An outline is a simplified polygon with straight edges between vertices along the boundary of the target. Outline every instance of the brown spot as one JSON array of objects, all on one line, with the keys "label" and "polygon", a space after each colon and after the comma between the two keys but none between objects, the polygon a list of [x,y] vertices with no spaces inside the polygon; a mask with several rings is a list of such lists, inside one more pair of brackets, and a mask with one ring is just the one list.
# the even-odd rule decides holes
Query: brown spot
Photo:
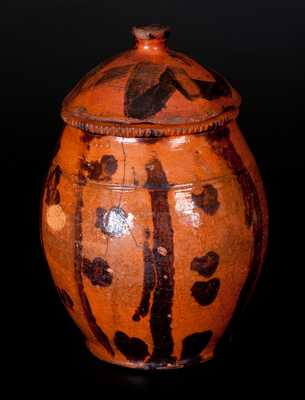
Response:
[{"label": "brown spot", "polygon": [[211,339],[213,335],[213,334],[211,330],[201,332],[197,332],[188,336],[183,339],[182,345],[181,360],[193,359],[194,358],[199,356],[201,352],[205,349]]},{"label": "brown spot", "polygon": [[215,299],[218,293],[220,285],[220,280],[217,278],[213,278],[206,282],[195,282],[191,289],[191,291],[192,295],[197,302],[198,303],[203,306],[207,306],[211,304]]},{"label": "brown spot", "polygon": [[115,333],[114,342],[120,352],[131,362],[144,361],[147,356],[149,355],[148,348],[147,344],[142,340],[138,338],[134,337],[129,337],[123,332],[119,331]]},{"label": "brown spot", "polygon": [[203,189],[201,193],[197,195],[198,194],[192,194],[192,199],[197,207],[201,208],[202,209],[209,215],[214,215],[218,209],[220,205],[219,201],[218,200],[218,192],[216,188],[210,184],[208,184],[203,186]]},{"label": "brown spot", "polygon": [[191,270],[196,271],[201,275],[208,278],[209,277],[214,274],[218,266],[219,262],[219,256],[216,252],[210,251],[205,255],[201,257],[195,257],[192,261],[191,266]]},{"label": "brown spot", "polygon": [[50,173],[47,179],[46,186],[46,196],[45,200],[47,205],[55,205],[60,203],[60,194],[58,190],[58,187],[62,173],[62,171],[59,165],[57,165]]},{"label": "brown spot", "polygon": [[128,216],[126,212],[120,207],[112,207],[108,212],[106,209],[99,207],[101,208],[97,208],[96,213],[97,218],[95,227],[98,228],[105,234],[111,237],[119,237],[129,232],[130,228],[128,221]]},{"label": "brown spot", "polygon": [[107,181],[111,180],[111,176],[116,172],[118,163],[114,156],[110,155],[104,155],[100,161],[91,161],[93,162],[85,161],[82,162],[82,169],[87,171],[87,177],[92,180],[101,181]]},{"label": "brown spot", "polygon": [[105,260],[97,256],[92,262],[84,257],[83,262],[83,272],[89,279],[93,285],[104,287],[111,285],[113,277],[113,273],[108,264]]},{"label": "brown spot", "polygon": [[57,287],[57,291],[59,295],[61,300],[66,307],[70,309],[73,309],[74,304],[72,299],[68,293],[67,292],[67,291],[61,288]]}]

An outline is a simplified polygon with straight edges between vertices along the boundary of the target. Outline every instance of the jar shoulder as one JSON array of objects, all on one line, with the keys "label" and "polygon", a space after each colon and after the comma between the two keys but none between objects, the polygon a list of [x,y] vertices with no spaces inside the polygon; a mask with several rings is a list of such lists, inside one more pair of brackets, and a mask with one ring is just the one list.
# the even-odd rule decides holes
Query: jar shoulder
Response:
[{"label": "jar shoulder", "polygon": [[111,136],[92,136],[78,129],[69,126],[65,127],[61,138],[59,150],[53,162],[54,165],[59,165],[64,174],[74,177],[78,177],[80,165],[84,176],[93,184],[147,187],[147,171],[157,163],[161,165],[166,177],[167,184],[171,186],[176,185],[189,185],[216,179],[227,176],[242,173],[244,169],[249,170],[255,180],[260,180],[258,170],[254,159],[236,123],[232,122],[219,132],[225,132],[223,137],[217,132],[206,132],[201,134],[159,138],[126,138]]}]

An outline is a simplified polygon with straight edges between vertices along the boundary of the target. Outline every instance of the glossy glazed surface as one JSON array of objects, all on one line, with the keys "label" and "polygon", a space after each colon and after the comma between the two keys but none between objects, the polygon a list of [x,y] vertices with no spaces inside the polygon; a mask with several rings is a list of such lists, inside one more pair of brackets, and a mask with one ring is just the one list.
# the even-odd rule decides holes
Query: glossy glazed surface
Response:
[{"label": "glossy glazed surface", "polygon": [[144,139],[109,136],[95,136],[67,125],[63,132],[59,150],[53,161],[46,184],[42,204],[42,239],[48,262],[59,293],[71,316],[84,333],[90,350],[98,357],[109,362],[137,368],[172,368],[211,358],[216,345],[224,333],[233,316],[244,304],[256,281],[262,264],[267,238],[267,207],[261,180],[256,165],[235,121],[203,134]]},{"label": "glossy glazed surface", "polygon": [[63,119],[70,125],[98,134],[128,137],[135,137],[185,135],[204,131],[236,117],[240,99],[238,92],[217,72],[207,67],[203,67],[194,60],[184,54],[172,50],[167,47],[164,27],[157,29],[150,27],[143,27],[147,29],[138,28],[134,30],[136,36],[133,48],[104,61],[84,76],[64,100],[62,114]]}]

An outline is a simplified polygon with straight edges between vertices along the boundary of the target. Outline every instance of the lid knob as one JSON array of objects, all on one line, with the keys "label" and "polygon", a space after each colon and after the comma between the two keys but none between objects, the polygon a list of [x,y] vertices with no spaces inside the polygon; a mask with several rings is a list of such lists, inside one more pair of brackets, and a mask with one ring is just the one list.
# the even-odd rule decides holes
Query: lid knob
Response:
[{"label": "lid knob", "polygon": [[142,26],[134,26],[132,29],[133,34],[136,38],[138,40],[164,39],[164,40],[168,37],[170,32],[170,28],[168,26],[164,26],[156,24],[152,24],[154,25]]},{"label": "lid knob", "polygon": [[143,26],[135,26],[132,28],[132,32],[136,40],[136,45],[138,49],[149,50],[158,50],[162,49],[166,47],[166,41],[168,37],[170,32],[170,27],[156,24],[151,25]]}]

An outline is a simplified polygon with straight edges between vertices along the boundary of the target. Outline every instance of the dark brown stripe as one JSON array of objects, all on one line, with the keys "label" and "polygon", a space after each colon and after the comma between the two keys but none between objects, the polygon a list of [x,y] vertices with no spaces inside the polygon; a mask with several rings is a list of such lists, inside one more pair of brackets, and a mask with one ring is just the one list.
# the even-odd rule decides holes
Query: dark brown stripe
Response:
[{"label": "dark brown stripe", "polygon": [[232,95],[231,88],[223,77],[215,71],[210,69],[206,68],[211,75],[212,75],[215,80],[215,82],[204,81],[198,80],[194,80],[200,88],[201,96],[202,97],[208,100],[214,100],[220,97],[231,97]]},{"label": "dark brown stripe", "polygon": [[146,165],[147,179],[145,186],[150,189],[151,205],[154,231],[153,234],[153,252],[156,274],[156,283],[150,317],[150,324],[154,345],[153,352],[150,361],[158,363],[174,362],[174,358],[171,355],[173,351],[173,341],[171,329],[172,315],[172,309],[174,290],[174,269],[173,265],[174,261],[173,231],[168,201],[168,182],[165,173],[159,160],[154,159]]},{"label": "dark brown stripe", "polygon": [[159,112],[165,105],[168,100],[174,92],[175,88],[173,84],[172,75],[168,68],[165,69],[164,65],[147,62],[143,62],[138,64],[137,64],[131,73],[127,84],[125,93],[124,110],[126,116],[143,120]]},{"label": "dark brown stripe", "polygon": [[[145,239],[143,247],[144,269],[143,287],[141,301],[132,318],[135,321],[139,321],[141,317],[145,317],[148,313],[149,309],[150,297],[151,291],[154,289],[155,283],[154,258],[151,250],[148,244],[148,240]],[[150,234],[148,228],[145,233],[147,239],[149,238]]]},{"label": "dark brown stripe", "polygon": [[86,147],[88,152],[90,149],[90,143],[91,143],[93,139],[95,139],[96,136],[93,134],[88,133],[90,132],[82,131],[82,135],[80,136],[80,140],[84,143],[86,143]]},{"label": "dark brown stripe", "polygon": [[175,58],[185,64],[189,66],[192,66],[193,63],[191,59],[188,58],[188,57],[181,53],[171,50],[167,50],[171,57]]},{"label": "dark brown stripe", "polygon": [[51,205],[55,205],[60,203],[60,194],[58,190],[58,187],[62,173],[62,171],[59,165],[55,165],[57,166],[52,170],[51,171],[47,179],[46,186],[46,196],[45,200],[47,205],[49,206]]},{"label": "dark brown stripe", "polygon": [[96,81],[94,85],[96,86],[101,85],[116,79],[119,79],[126,75],[131,67],[133,66],[133,64],[130,64],[126,65],[112,68],[105,71],[104,72],[102,76]]},{"label": "dark brown stripe", "polygon": [[245,209],[245,222],[248,227],[252,229],[253,239],[253,243],[252,258],[249,267],[249,272],[243,287],[240,293],[234,314],[228,327],[228,331],[232,324],[238,317],[246,305],[262,261],[262,249],[263,227],[263,216],[260,202],[257,190],[254,182],[249,172],[245,167],[243,162],[236,150],[230,138],[230,132],[228,127],[224,127],[216,131],[210,133],[206,136],[215,153],[225,160],[228,166],[236,177],[242,191]]},{"label": "dark brown stripe", "polygon": [[124,105],[124,112],[126,116],[143,120],[157,113],[162,110],[173,93],[177,90],[186,98],[191,101],[201,97],[209,100],[213,100],[223,96],[228,97],[232,96],[231,88],[223,77],[214,71],[208,70],[215,80],[214,82],[208,81],[203,81],[191,78],[184,69],[175,67],[171,68],[165,66],[165,65],[148,62],[140,62],[133,68],[126,86]]},{"label": "dark brown stripe", "polygon": [[220,97],[228,97],[232,96],[231,88],[224,78],[216,72],[208,69],[208,72],[212,75],[215,80],[214,82],[208,81],[204,81],[196,79],[191,78],[188,74],[184,69],[176,68],[168,69],[169,73],[172,78],[172,83],[179,92],[185,97],[189,100],[192,101],[200,97],[209,100],[214,100]]},{"label": "dark brown stripe", "polygon": [[201,96],[200,88],[199,87],[196,83],[188,74],[184,69],[178,68],[172,68],[168,70],[171,74],[173,84],[178,91],[187,99],[191,101],[192,101]]},{"label": "dark brown stripe", "polygon": [[62,302],[67,308],[72,309],[73,309],[74,304],[72,299],[70,295],[69,295],[67,291],[61,288],[57,287],[57,291]]},{"label": "dark brown stripe", "polygon": [[86,294],[84,290],[84,287],[82,275],[82,265],[83,261],[82,256],[83,248],[82,241],[83,237],[82,228],[82,220],[83,198],[83,187],[86,181],[81,172],[81,165],[80,167],[76,197],[75,226],[75,230],[74,237],[75,235],[74,254],[74,270],[75,278],[83,310],[87,320],[90,328],[96,338],[112,356],[114,356],[114,352],[106,335],[98,325],[94,316]]}]

